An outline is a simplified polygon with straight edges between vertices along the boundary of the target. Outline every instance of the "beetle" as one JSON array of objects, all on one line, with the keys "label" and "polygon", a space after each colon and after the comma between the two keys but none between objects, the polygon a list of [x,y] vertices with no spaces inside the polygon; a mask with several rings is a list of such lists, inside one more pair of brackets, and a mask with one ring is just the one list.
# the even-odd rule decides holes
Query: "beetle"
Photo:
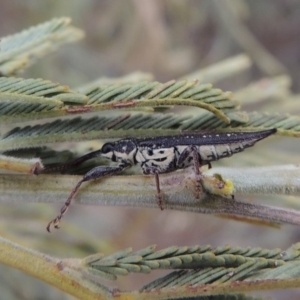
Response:
[{"label": "beetle", "polygon": [[63,207],[62,207],[59,215],[48,224],[47,229],[50,233],[50,228],[52,224],[57,230],[59,223],[69,207],[73,198],[83,182],[100,178],[106,176],[111,176],[121,172],[125,169],[137,164],[141,166],[144,175],[154,175],[156,186],[158,202],[159,207],[163,209],[162,193],[160,187],[159,174],[171,172],[193,166],[196,177],[196,191],[198,195],[201,187],[201,178],[200,167],[207,164],[211,167],[211,162],[223,158],[231,156],[236,153],[242,152],[246,148],[253,146],[256,142],[263,139],[276,132],[276,128],[261,131],[252,132],[190,133],[184,133],[180,135],[143,138],[132,138],[122,139],[115,142],[109,142],[104,144],[101,149],[86,154],[69,163],[62,164],[58,166],[45,168],[45,172],[62,170],[83,163],[83,162],[96,157],[104,157],[118,164],[115,166],[97,166],[86,173],[71,192]]}]

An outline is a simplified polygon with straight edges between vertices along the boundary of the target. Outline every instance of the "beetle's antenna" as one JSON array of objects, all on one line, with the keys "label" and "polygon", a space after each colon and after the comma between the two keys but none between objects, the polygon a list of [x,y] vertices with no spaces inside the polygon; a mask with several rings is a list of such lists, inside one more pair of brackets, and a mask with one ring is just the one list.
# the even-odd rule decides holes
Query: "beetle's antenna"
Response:
[{"label": "beetle's antenna", "polygon": [[73,161],[67,163],[61,164],[54,166],[45,167],[45,168],[41,170],[38,174],[41,173],[45,173],[59,171],[67,169],[74,166],[77,166],[90,159],[101,156],[102,152],[102,150],[100,149],[95,151],[94,151],[82,156],[78,158]]}]

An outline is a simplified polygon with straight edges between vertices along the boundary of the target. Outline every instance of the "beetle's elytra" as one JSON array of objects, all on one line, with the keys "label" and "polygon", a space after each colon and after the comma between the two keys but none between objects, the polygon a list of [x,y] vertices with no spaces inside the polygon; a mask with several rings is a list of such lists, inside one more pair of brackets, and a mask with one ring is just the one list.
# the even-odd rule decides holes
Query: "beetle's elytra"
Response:
[{"label": "beetle's elytra", "polygon": [[159,182],[159,174],[165,173],[193,166],[195,171],[197,184],[196,188],[199,192],[201,182],[200,167],[213,161],[230,156],[252,146],[258,141],[263,139],[276,132],[276,129],[263,130],[265,131],[249,132],[202,133],[194,133],[171,136],[166,136],[147,138],[130,138],[104,144],[101,149],[89,153],[79,158],[72,162],[64,164],[51,168],[46,168],[45,171],[56,171],[80,164],[87,160],[100,156],[110,159],[118,164],[115,166],[98,166],[87,172],[74,188],[61,210],[60,214],[48,224],[47,229],[50,233],[50,228],[52,224],[57,228],[60,221],[70,205],[73,198],[83,182],[102,177],[113,175],[122,171],[127,168],[137,164],[140,165],[144,174],[151,174],[155,176],[156,187],[159,207],[163,210],[162,199],[162,195]]}]

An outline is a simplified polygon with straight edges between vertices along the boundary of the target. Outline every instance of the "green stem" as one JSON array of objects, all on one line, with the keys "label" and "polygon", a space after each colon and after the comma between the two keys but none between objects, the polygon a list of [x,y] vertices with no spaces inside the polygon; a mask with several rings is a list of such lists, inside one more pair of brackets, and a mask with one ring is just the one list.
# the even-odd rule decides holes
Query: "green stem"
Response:
[{"label": "green stem", "polygon": [[20,270],[45,282],[63,291],[80,299],[100,299],[107,299],[106,291],[98,285],[87,279],[75,268],[80,264],[80,260],[62,260],[34,251],[11,242],[1,237],[0,238],[0,262],[12,267]]}]

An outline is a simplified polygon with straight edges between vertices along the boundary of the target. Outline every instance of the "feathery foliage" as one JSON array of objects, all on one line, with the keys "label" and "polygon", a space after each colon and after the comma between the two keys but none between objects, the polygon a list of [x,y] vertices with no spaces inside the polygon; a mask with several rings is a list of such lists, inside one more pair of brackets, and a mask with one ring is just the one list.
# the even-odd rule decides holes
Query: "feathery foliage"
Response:
[{"label": "feathery foliage", "polygon": [[12,36],[5,37],[1,39],[0,64],[0,74],[3,76],[12,76],[26,68],[39,59],[50,52],[54,51],[58,47],[64,43],[73,42],[83,37],[82,31],[69,25],[71,21],[69,18],[60,18],[58,19],[54,19],[48,22],[30,28]]},{"label": "feathery foliage", "polygon": [[[18,201],[62,202],[80,177],[57,174],[42,175],[37,178],[29,175],[43,168],[43,164],[62,163],[74,159],[84,151],[77,148],[61,151],[56,149],[56,143],[112,139],[127,137],[141,137],[179,134],[184,131],[252,131],[277,128],[277,136],[300,137],[300,117],[282,113],[266,112],[247,112],[240,109],[240,103],[228,92],[215,88],[211,84],[186,79],[174,80],[164,83],[143,78],[134,82],[126,80],[116,82],[105,80],[72,89],[65,85],[42,79],[11,77],[63,44],[77,40],[83,35],[80,30],[71,26],[69,18],[60,18],[42,24],[1,40],[0,63],[0,122],[1,126],[0,147],[0,185],[2,192],[0,202]],[[154,299],[179,299],[183,297],[209,296],[218,299],[255,299],[239,293],[256,290],[298,287],[300,280],[300,247],[297,243],[284,252],[279,249],[241,248],[228,246],[213,248],[209,246],[180,247],[176,246],[157,251],[154,245],[136,252],[129,248],[111,255],[95,254],[82,259],[58,259],[21,247],[0,237],[0,261],[41,279],[72,295],[86,299]],[[300,225],[300,215],[298,211],[238,201],[231,199],[232,192],[269,194],[272,188],[279,195],[289,194],[297,195],[299,191],[299,167],[286,165],[275,170],[266,167],[255,173],[245,168],[242,172],[248,174],[247,180],[234,169],[221,169],[219,174],[213,170],[203,170],[203,192],[198,202],[194,200],[193,191],[194,181],[189,172],[162,175],[161,182],[163,191],[166,196],[166,208],[204,213],[225,214],[235,217],[239,216],[256,218],[262,221],[280,222]],[[149,183],[153,178],[141,176],[121,176],[107,180],[105,186],[87,185],[76,201],[83,203],[155,207],[153,187]],[[102,278],[114,281],[120,275],[132,273],[148,273],[160,269],[168,269],[172,272],[145,285],[136,292],[126,293],[115,290],[101,283]],[[78,173],[84,173],[91,166],[99,165],[98,161],[83,166]],[[241,90],[238,97],[248,104],[252,101]],[[231,73],[227,65],[227,71],[222,68],[222,77]],[[291,98],[284,103],[292,106]],[[25,174],[13,174],[9,171],[17,171]]]}]

